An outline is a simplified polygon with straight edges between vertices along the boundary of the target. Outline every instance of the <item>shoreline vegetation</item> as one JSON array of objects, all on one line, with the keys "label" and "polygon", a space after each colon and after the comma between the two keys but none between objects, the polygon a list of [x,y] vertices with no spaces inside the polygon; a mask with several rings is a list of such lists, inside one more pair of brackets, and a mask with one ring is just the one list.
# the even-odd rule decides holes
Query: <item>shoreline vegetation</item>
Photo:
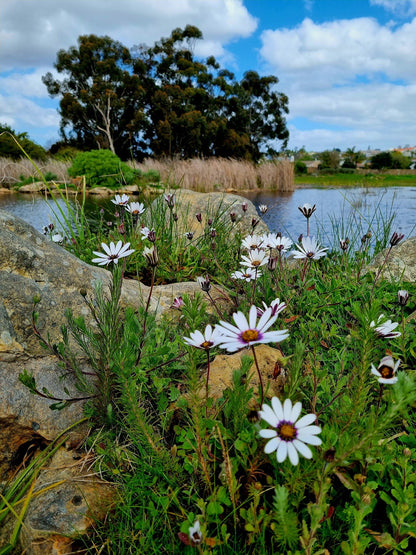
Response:
[{"label": "shoreline vegetation", "polygon": [[[353,173],[320,173],[308,175],[295,175],[292,163],[287,160],[267,161],[256,165],[248,161],[222,158],[179,160],[156,160],[148,158],[141,163],[128,162],[129,166],[137,171],[138,176],[135,183],[139,189],[156,188],[178,188],[189,189],[199,192],[223,191],[230,192],[265,191],[292,192],[297,188],[310,187],[371,187],[416,186],[416,170],[376,171],[372,172],[359,170]],[[0,157],[0,191],[18,192],[23,186],[40,182],[41,178],[31,161],[25,158],[16,161]],[[47,181],[58,184],[60,188],[75,191],[80,188],[81,178],[70,178],[67,169],[71,166],[72,160],[63,161],[50,158],[45,161],[35,162]],[[123,178],[121,174],[118,189],[123,189]],[[86,185],[87,191],[92,189],[87,180]],[[29,191],[23,188],[21,192],[37,192],[33,190]]]},{"label": "shoreline vegetation", "polygon": [[[322,245],[308,233],[317,206],[306,203],[299,207],[303,217],[298,244],[281,234],[261,233],[259,223],[268,206],[261,206],[246,235],[238,226],[236,215],[248,212],[247,201],[231,209],[220,204],[190,215],[180,208],[180,195],[171,192],[136,203],[126,194],[115,194],[110,210],[96,223],[85,217],[82,204],[67,238],[50,226],[44,233],[82,261],[108,269],[109,283],[80,289],[79,302],[87,308],[87,317],[66,309],[61,341],[54,343],[43,320],[49,286],[33,297],[31,328],[49,356],[56,356],[68,382],[63,394],[40,387],[32,373],[22,370],[18,379],[32,394],[51,400],[50,408],[58,411],[82,401],[90,431],[77,448],[81,461],[88,461],[88,471],[114,487],[114,503],[103,521],[95,520],[88,533],[75,535],[70,551],[95,555],[150,553],[229,555],[235,553],[315,554],[330,551],[335,555],[385,552],[410,553],[416,550],[415,454],[416,442],[416,358],[415,283],[403,277],[390,282],[384,273],[393,251],[407,247],[385,213],[375,213],[371,220],[333,222],[336,245]],[[4,485],[0,502],[0,519],[8,517],[15,529],[1,553],[9,553],[17,547],[19,532],[32,495],[42,494],[33,488],[20,493],[22,480],[35,483],[37,468],[49,462],[46,450]],[[158,316],[152,305],[158,284],[196,282],[194,293],[176,296],[168,310]],[[125,307],[120,300],[125,277],[148,286],[139,307]],[[379,254],[377,267],[367,266]],[[74,384],[75,398],[68,393]],[[191,231],[190,220],[199,232]]]}]

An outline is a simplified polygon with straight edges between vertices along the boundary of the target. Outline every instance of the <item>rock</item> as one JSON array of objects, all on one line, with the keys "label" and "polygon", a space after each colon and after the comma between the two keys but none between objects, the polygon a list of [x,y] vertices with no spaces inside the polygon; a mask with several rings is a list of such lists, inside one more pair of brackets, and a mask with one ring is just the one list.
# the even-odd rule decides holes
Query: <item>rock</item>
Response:
[{"label": "rock", "polygon": [[[66,323],[65,310],[70,308],[76,316],[83,316],[89,324],[93,322],[90,312],[80,293],[82,287],[93,298],[95,285],[101,281],[106,287],[110,282],[110,272],[100,267],[86,264],[46,237],[22,220],[5,212],[0,211],[0,410],[0,428],[3,448],[0,453],[0,477],[13,470],[11,466],[17,450],[26,443],[33,441],[52,440],[63,430],[82,417],[82,403],[75,403],[63,411],[50,411],[52,401],[33,395],[19,382],[19,374],[24,370],[33,374],[39,387],[47,387],[54,395],[66,397],[63,387],[75,392],[71,378],[61,382],[62,369],[58,366],[56,358],[43,349],[32,328],[33,297],[38,294],[41,300],[35,308],[39,313],[37,326],[44,337],[49,333],[52,344],[61,341],[61,326]],[[199,285],[195,282],[154,287],[150,309],[159,316],[170,307],[175,296],[201,291]],[[134,280],[125,280],[122,289],[122,305],[137,308],[147,301],[150,288]]]},{"label": "rock", "polygon": [[[53,456],[48,465],[41,470],[37,478],[32,497],[24,521],[19,538],[21,552],[30,555],[62,555],[75,552],[71,549],[73,541],[89,531],[96,520],[103,520],[114,503],[115,486],[103,481],[90,471],[92,460],[88,460],[88,455],[82,455],[74,451],[61,448]],[[0,546],[8,542],[14,522],[11,518],[0,534]]]},{"label": "rock", "polygon": [[[393,282],[416,282],[416,237],[410,237],[392,248],[381,274],[383,278]],[[384,262],[388,249],[378,254],[370,264],[366,267],[366,272],[372,271],[376,274],[381,266]]]},{"label": "rock", "polygon": [[19,188],[19,193],[37,193],[44,192],[46,189],[45,185],[41,180],[40,182],[36,182],[24,185]]},{"label": "rock", "polygon": [[[283,356],[279,350],[264,344],[259,344],[255,348],[264,388],[265,397],[279,396],[281,393],[286,380],[286,370],[280,366]],[[217,355],[210,365],[209,390],[209,395],[215,399],[221,398],[225,389],[231,386],[233,382],[233,373],[241,367],[241,359],[243,355],[253,356],[251,350],[244,349],[234,354],[228,355]],[[248,373],[252,376],[249,383],[256,396],[259,389],[259,379],[254,360]],[[205,387],[206,373],[203,379],[204,384],[201,388],[201,394],[205,395]],[[253,401],[251,408],[255,408],[256,404],[255,398]]]},{"label": "rock", "polygon": [[[183,189],[177,190],[173,189],[165,192],[168,194],[175,194],[175,208],[172,210],[178,214],[179,234],[183,234],[190,231],[194,233],[196,237],[200,235],[207,226],[208,217],[213,219],[219,216],[220,220],[230,226],[231,231],[239,231],[243,237],[253,232],[252,223],[253,218],[260,221],[255,228],[255,233],[261,234],[269,231],[267,225],[261,220],[253,203],[246,198],[233,194],[229,194],[222,192],[200,193],[195,191]],[[161,203],[165,203],[164,195],[161,195],[152,202],[152,210],[158,210]],[[237,220],[233,227],[231,224],[230,213],[235,212]],[[200,224],[195,217],[196,213],[201,213],[202,219]],[[247,203],[247,209],[245,213],[242,208],[243,203]]]}]

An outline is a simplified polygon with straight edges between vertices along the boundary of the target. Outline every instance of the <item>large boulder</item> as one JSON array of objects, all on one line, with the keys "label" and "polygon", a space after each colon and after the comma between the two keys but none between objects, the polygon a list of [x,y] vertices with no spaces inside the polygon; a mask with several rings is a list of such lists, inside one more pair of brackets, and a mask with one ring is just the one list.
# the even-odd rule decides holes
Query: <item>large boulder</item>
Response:
[{"label": "large boulder", "polygon": [[[217,218],[230,227],[231,232],[240,232],[243,237],[253,232],[252,222],[253,218],[259,221],[255,228],[255,233],[261,234],[269,231],[267,226],[261,219],[253,203],[247,199],[238,195],[221,192],[202,193],[185,189],[171,189],[164,194],[175,195],[175,205],[173,210],[178,216],[178,220],[180,233],[193,232],[197,237],[206,228],[208,219],[212,217],[213,221]],[[159,205],[165,202],[163,194],[154,200],[152,204],[152,210],[159,210]],[[235,213],[236,222],[231,227],[231,213]],[[201,214],[202,220],[200,224],[195,216],[198,212]],[[246,211],[243,210],[243,203],[246,207]]]},{"label": "large boulder", "polygon": [[382,267],[381,276],[393,282],[416,282],[416,237],[410,237],[392,248],[385,265],[384,263],[388,249],[386,249],[378,254],[371,263],[367,266],[366,271],[371,271],[375,273]]},{"label": "large boulder", "polygon": [[[65,312],[68,308],[77,316],[83,316],[88,323],[93,323],[91,314],[79,290],[84,289],[89,297],[93,297],[95,285],[101,281],[107,288],[111,275],[108,270],[83,262],[38,232],[26,222],[4,211],[0,211],[0,438],[2,448],[0,452],[0,476],[7,474],[18,450],[33,441],[40,443],[44,440],[51,440],[83,416],[82,403],[75,403],[63,411],[51,411],[49,407],[53,401],[31,394],[19,381],[19,374],[25,370],[33,375],[40,390],[45,387],[58,396],[66,397],[63,387],[75,392],[74,385],[69,378],[61,383],[62,369],[58,366],[56,358],[43,348],[33,329],[32,322],[33,300],[36,295],[41,299],[35,308],[39,314],[37,327],[44,338],[49,334],[51,344],[61,341],[61,326],[66,323]],[[175,296],[201,291],[199,285],[193,282],[154,287],[150,309],[157,314],[165,312],[171,305]],[[122,304],[137,308],[148,299],[149,288],[135,280],[124,280],[122,291]]]}]

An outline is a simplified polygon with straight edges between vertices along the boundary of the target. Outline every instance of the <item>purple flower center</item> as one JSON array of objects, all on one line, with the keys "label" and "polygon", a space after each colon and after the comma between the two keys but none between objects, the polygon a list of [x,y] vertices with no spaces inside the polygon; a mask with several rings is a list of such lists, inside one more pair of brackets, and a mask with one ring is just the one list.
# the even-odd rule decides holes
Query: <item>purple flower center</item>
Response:
[{"label": "purple flower center", "polygon": [[254,342],[260,340],[262,337],[262,335],[258,330],[254,329],[249,329],[241,333],[240,337],[243,342],[246,343]]},{"label": "purple flower center", "polygon": [[292,423],[288,421],[280,421],[277,427],[277,434],[282,440],[287,442],[292,441],[297,437],[297,430],[293,423]]}]

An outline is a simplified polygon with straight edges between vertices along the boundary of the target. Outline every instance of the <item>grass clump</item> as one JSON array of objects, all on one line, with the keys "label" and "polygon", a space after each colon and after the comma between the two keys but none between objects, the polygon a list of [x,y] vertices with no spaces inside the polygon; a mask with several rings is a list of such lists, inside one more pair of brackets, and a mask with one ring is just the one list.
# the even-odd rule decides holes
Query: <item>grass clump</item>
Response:
[{"label": "grass clump", "polygon": [[[95,323],[91,329],[82,318],[68,312],[60,346],[51,346],[39,331],[39,339],[58,356],[65,371],[75,378],[92,429],[86,444],[96,446],[98,473],[118,484],[119,499],[114,510],[81,547],[88,553],[280,553],[284,554],[414,552],[416,548],[414,485],[416,478],[416,395],[415,284],[384,281],[381,271],[370,273],[364,271],[373,254],[387,248],[383,265],[404,237],[388,231],[393,222],[370,221],[359,241],[338,235],[347,227],[340,225],[334,232],[337,243],[323,247],[316,238],[306,237],[315,207],[304,205],[301,210],[306,219],[305,236],[298,245],[279,233],[255,235],[255,221],[250,236],[240,237],[229,214],[215,213],[195,216],[201,228],[199,235],[185,237],[176,213],[175,195],[169,193],[153,208],[118,195],[113,200],[113,223],[108,226],[102,213],[94,232],[84,230],[85,243],[69,241],[65,245],[83,259],[105,266],[111,271],[110,287],[99,286],[93,297],[81,293]],[[175,279],[197,279],[201,289],[197,295],[177,297],[170,312],[157,319],[150,306],[155,284]],[[145,281],[150,286],[138,310],[120,308],[121,283],[126,274]],[[214,358],[240,352],[244,355],[227,382],[225,363],[220,368],[223,390],[213,395]],[[52,392],[38,391],[32,377],[24,374],[21,379],[33,392],[49,396],[53,408],[60,410],[77,399],[56,399]],[[87,358],[95,380],[84,374],[70,348],[71,337]],[[275,357],[262,371],[262,343],[271,345]],[[36,334],[36,309],[32,320]],[[280,390],[272,389],[279,378]]]}]

